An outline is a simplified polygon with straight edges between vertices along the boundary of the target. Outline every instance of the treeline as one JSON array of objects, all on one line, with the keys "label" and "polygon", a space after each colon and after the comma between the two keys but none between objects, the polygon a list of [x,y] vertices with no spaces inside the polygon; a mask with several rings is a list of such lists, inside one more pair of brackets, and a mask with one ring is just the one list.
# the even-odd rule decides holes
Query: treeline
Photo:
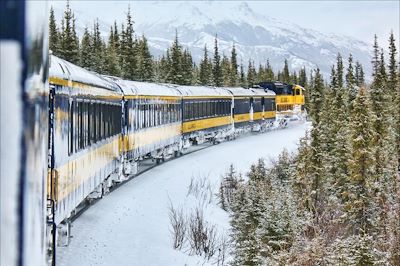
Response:
[{"label": "treeline", "polygon": [[[136,37],[134,29],[134,24],[130,9],[127,10],[125,22],[119,28],[116,22],[111,27],[106,41],[101,37],[99,21],[94,21],[92,28],[85,27],[82,38],[78,37],[76,30],[76,18],[67,1],[67,5],[60,23],[56,21],[53,8],[50,9],[49,26],[49,47],[53,54],[87,69],[103,74],[118,76],[126,79],[142,81],[149,81],[189,85],[239,86],[250,87],[259,82],[269,80],[277,80],[287,83],[295,83],[307,87],[309,78],[304,67],[298,72],[289,70],[288,63],[285,59],[283,69],[279,71],[274,71],[268,60],[263,64],[256,65],[251,58],[247,63],[239,60],[236,51],[235,45],[232,45],[231,53],[227,55],[220,53],[217,38],[215,38],[215,44],[212,50],[205,46],[203,59],[197,65],[194,61],[190,51],[179,43],[178,32],[175,39],[164,55],[159,58],[155,58],[151,55],[147,41],[146,36]],[[362,66],[357,62],[355,70]]]},{"label": "treeline", "polygon": [[[301,140],[298,151],[294,156],[284,152],[268,170],[262,160],[251,167],[247,182],[243,182],[230,171],[222,184],[220,191],[224,203],[222,207],[231,211],[231,217],[234,265],[400,265],[400,178],[399,174],[400,142],[400,78],[394,37],[391,33],[389,40],[389,59],[386,65],[383,51],[379,48],[376,37],[372,61],[373,69],[373,83],[367,88],[348,71],[344,84],[341,74],[341,63],[340,56],[329,86],[325,85],[318,68],[311,79],[309,108],[313,126],[309,133]],[[360,82],[360,87],[355,86]]]}]

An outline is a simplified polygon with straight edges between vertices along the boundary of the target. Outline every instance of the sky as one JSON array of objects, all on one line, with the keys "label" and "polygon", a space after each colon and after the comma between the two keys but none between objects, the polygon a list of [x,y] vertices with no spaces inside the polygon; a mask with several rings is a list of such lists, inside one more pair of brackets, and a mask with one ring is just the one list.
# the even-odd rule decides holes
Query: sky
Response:
[{"label": "sky", "polygon": [[[330,33],[348,35],[369,43],[372,43],[375,32],[382,46],[386,46],[386,42],[392,29],[398,41],[399,39],[400,25],[400,1],[246,1],[250,7],[269,16],[295,23],[302,27],[316,30],[325,33]],[[100,23],[104,22],[108,24],[115,20],[122,22],[125,18],[125,14],[128,4],[135,13],[135,6],[145,7],[154,11],[155,15],[160,12],[156,3],[148,1],[78,1],[71,0],[71,7],[77,14],[94,18],[98,16]],[[64,10],[66,1],[54,0],[49,4],[59,10]],[[146,22],[146,17],[139,14],[134,15],[134,21],[139,24]],[[223,3],[227,5],[236,4],[240,1],[224,1]],[[220,12],[225,12],[222,7]]]}]

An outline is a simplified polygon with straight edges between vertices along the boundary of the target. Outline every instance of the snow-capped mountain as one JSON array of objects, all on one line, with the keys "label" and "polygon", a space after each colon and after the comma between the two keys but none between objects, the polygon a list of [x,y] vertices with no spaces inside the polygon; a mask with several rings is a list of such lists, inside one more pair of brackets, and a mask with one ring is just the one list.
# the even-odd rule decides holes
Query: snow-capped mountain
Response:
[{"label": "snow-capped mountain", "polygon": [[192,51],[194,59],[198,61],[202,58],[204,46],[207,45],[209,51],[213,51],[215,35],[217,34],[220,51],[229,57],[232,45],[235,44],[239,56],[246,68],[249,58],[254,59],[257,67],[259,63],[265,63],[268,58],[275,71],[282,69],[284,60],[286,57],[292,70],[297,70],[304,66],[308,69],[319,67],[325,76],[329,76],[331,66],[335,61],[337,53],[340,52],[346,61],[349,54],[352,53],[354,58],[362,63],[368,76],[370,72],[370,53],[371,47],[366,43],[350,37],[321,33],[314,30],[303,28],[293,23],[279,20],[263,14],[268,12],[264,10],[255,11],[247,3],[223,2],[207,1],[209,2],[153,2],[158,12],[151,10],[141,10],[141,5],[133,6],[133,11],[136,15],[136,32],[147,37],[154,56],[162,54],[171,43],[177,31],[181,43]]},{"label": "snow-capped mountain", "polygon": [[[291,22],[278,20],[269,15],[268,10],[254,10],[246,2],[222,1],[189,1],[185,2],[163,1],[154,2],[144,1],[135,1],[130,4],[136,34],[140,36],[143,34],[147,37],[152,54],[157,58],[166,51],[174,39],[177,31],[181,43],[191,51],[195,61],[199,62],[203,55],[204,46],[207,45],[208,51],[213,52],[215,35],[217,37],[221,54],[229,55],[234,43],[239,57],[246,69],[249,58],[254,59],[257,68],[259,63],[265,64],[268,58],[275,72],[283,68],[284,59],[288,59],[290,70],[297,70],[304,66],[309,70],[319,67],[325,76],[329,78],[330,68],[334,63],[338,52],[343,55],[346,67],[348,54],[353,53],[354,61],[358,60],[363,65],[367,81],[371,72],[370,61],[372,48],[369,44],[348,36],[328,34],[301,27]],[[124,20],[127,3],[115,2],[115,8],[119,8],[118,14],[107,14],[96,12],[92,10],[73,10],[77,15],[78,32],[83,32],[84,26],[91,26],[98,15],[102,31],[106,37],[113,22],[117,20],[118,24]],[[61,18],[62,10],[56,7],[56,12]]]}]

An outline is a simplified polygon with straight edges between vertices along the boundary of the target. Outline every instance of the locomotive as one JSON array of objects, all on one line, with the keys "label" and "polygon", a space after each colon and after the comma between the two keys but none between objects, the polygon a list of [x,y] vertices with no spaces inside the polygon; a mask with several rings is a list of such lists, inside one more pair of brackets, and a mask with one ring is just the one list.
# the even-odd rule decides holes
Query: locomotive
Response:
[{"label": "locomotive", "polygon": [[304,106],[305,102],[304,95],[305,90],[302,86],[294,84],[288,84],[276,81],[275,82],[269,81],[265,81],[267,82],[262,82],[258,84],[258,86],[267,90],[272,90],[276,95],[276,109],[278,113],[291,113],[294,111],[304,111]]}]

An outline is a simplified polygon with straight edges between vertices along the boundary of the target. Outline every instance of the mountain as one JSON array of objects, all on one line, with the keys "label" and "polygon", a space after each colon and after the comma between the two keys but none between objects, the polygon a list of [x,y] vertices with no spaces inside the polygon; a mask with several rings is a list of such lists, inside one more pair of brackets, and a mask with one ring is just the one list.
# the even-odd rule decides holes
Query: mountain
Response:
[{"label": "mountain", "polygon": [[[348,36],[329,34],[301,27],[291,22],[278,20],[268,15],[268,10],[254,10],[247,3],[218,1],[189,1],[185,2],[163,1],[154,2],[144,1],[132,2],[131,9],[135,23],[134,27],[138,36],[145,35],[148,40],[151,51],[156,58],[163,54],[173,41],[177,31],[180,42],[183,46],[189,48],[195,61],[199,62],[203,55],[204,48],[206,44],[209,51],[213,52],[215,35],[217,36],[220,52],[228,56],[234,43],[237,53],[245,68],[247,68],[249,58],[254,59],[257,68],[259,63],[265,64],[268,58],[275,72],[283,68],[284,59],[288,60],[290,70],[298,70],[304,66],[309,70],[319,67],[326,78],[329,77],[331,65],[335,63],[337,53],[340,52],[344,58],[346,67],[348,54],[353,53],[354,61],[358,60],[363,66],[368,81],[371,71],[370,63],[371,53],[371,48],[369,44]],[[83,25],[92,25],[95,17],[85,14],[85,10],[78,10],[77,15],[78,31],[83,32]],[[100,22],[105,38],[115,17],[102,15]],[[120,14],[117,21],[123,21]]]}]

